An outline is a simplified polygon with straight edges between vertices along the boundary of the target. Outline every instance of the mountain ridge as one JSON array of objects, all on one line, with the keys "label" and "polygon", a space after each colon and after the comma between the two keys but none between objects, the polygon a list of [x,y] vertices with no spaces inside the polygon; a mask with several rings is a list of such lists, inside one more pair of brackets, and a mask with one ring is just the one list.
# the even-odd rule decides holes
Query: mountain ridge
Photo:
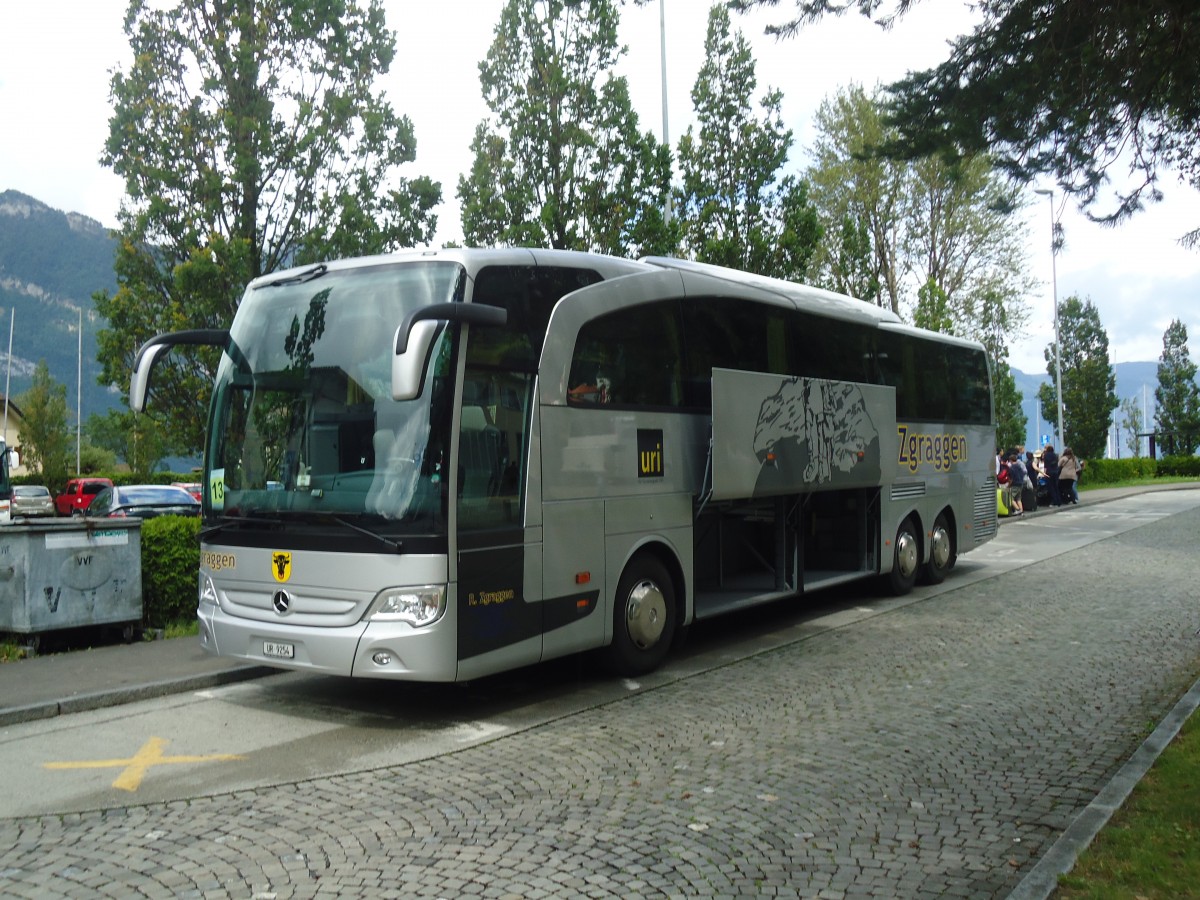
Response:
[{"label": "mountain ridge", "polygon": [[[96,359],[96,332],[106,324],[96,312],[91,297],[93,291],[117,289],[113,263],[117,239],[97,221],[79,213],[63,212],[16,190],[0,192],[0,333],[7,324],[12,332],[12,357],[10,366],[7,341],[0,335],[0,359],[12,398],[28,390],[38,362],[45,359],[52,378],[66,386],[70,422],[79,404],[84,422],[92,413],[100,413],[119,404],[116,392],[96,383],[100,369]],[[82,381],[82,399],[77,398],[76,384]],[[83,328],[81,352],[80,348],[80,324]]]}]

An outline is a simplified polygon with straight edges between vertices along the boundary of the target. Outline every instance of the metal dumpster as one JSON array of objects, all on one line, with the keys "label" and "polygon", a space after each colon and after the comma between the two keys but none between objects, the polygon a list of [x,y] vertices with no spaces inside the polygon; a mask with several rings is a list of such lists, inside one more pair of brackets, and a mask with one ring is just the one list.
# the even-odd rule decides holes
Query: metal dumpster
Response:
[{"label": "metal dumpster", "polygon": [[0,526],[0,632],[35,635],[60,629],[113,624],[126,626],[128,636],[141,622],[143,613],[140,542],[140,519],[76,520],[19,523]]}]

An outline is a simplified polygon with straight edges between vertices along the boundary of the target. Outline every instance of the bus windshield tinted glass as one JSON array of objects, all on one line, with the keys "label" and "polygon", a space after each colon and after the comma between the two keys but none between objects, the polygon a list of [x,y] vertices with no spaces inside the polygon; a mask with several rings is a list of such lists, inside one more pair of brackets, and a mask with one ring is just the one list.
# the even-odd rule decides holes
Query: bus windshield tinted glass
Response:
[{"label": "bus windshield tinted glass", "polygon": [[453,328],[443,326],[432,347],[421,393],[415,400],[398,402],[391,399],[391,366],[395,332],[407,313],[418,307],[462,299],[463,271],[455,262],[422,262],[383,265],[330,272],[308,280],[283,281],[248,291],[233,322],[230,347],[218,370],[206,466],[205,512],[231,517],[355,518],[361,526],[397,533],[431,533],[444,529],[445,505],[443,467],[449,445]]}]

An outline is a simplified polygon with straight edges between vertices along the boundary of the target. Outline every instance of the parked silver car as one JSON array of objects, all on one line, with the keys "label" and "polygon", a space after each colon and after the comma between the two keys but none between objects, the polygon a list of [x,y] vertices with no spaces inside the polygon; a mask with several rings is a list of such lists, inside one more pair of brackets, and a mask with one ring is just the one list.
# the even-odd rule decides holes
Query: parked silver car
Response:
[{"label": "parked silver car", "polygon": [[11,516],[16,517],[52,517],[56,515],[54,501],[50,491],[46,486],[38,485],[15,485],[13,489],[13,495],[11,503]]},{"label": "parked silver car", "polygon": [[189,492],[181,488],[165,485],[130,485],[107,487],[96,495],[85,511],[86,517],[131,517],[148,518],[165,515],[200,516],[201,505]]}]

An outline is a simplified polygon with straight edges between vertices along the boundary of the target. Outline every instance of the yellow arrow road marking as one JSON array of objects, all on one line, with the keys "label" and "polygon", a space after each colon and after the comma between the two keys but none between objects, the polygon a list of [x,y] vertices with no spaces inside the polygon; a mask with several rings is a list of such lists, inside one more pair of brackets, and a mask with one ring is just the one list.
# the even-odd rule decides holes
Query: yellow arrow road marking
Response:
[{"label": "yellow arrow road marking", "polygon": [[124,769],[112,784],[114,788],[132,792],[137,790],[148,770],[153,766],[162,765],[237,760],[245,757],[235,754],[191,755],[164,756],[163,751],[169,741],[153,736],[131,758],[68,762],[53,762],[43,764],[43,768],[50,770],[64,770],[118,768]]}]

